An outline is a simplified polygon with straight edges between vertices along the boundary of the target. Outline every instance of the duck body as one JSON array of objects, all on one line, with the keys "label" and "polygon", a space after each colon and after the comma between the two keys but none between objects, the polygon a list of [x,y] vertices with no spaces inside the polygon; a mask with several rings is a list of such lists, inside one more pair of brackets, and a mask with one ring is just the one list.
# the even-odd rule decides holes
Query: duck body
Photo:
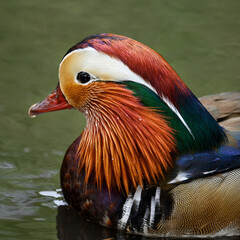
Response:
[{"label": "duck body", "polygon": [[114,190],[110,193],[104,183],[100,191],[93,182],[89,181],[87,188],[84,184],[85,173],[81,172],[80,176],[77,172],[78,161],[74,155],[82,137],[78,137],[69,148],[64,158],[61,170],[61,186],[66,201],[78,211],[90,219],[108,227],[120,229],[125,231],[149,235],[172,236],[211,236],[232,235],[239,234],[240,218],[240,204],[239,200],[240,192],[239,186],[240,182],[240,172],[238,160],[240,155],[240,151],[235,148],[227,146],[222,147],[217,151],[213,151],[184,155],[177,160],[174,169],[168,177],[166,182],[162,182],[157,186],[146,186],[133,189],[127,194]]},{"label": "duck body", "polygon": [[78,109],[86,116],[87,126],[80,136],[74,141],[65,154],[60,173],[62,191],[67,202],[77,211],[83,214],[88,218],[110,227],[142,234],[164,236],[211,236],[240,234],[240,153],[238,140],[234,140],[234,146],[230,146],[225,132],[182,81],[166,61],[158,54],[146,46],[126,37],[110,34],[100,34],[88,37],[70,49],[64,57],[59,67],[59,85],[45,100],[31,107],[30,116],[45,112],[74,108]]}]

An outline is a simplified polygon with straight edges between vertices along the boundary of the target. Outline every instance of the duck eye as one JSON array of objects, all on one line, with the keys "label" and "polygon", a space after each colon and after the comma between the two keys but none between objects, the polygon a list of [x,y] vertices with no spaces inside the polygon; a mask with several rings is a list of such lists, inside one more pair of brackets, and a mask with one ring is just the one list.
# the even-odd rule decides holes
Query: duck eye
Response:
[{"label": "duck eye", "polygon": [[81,73],[80,71],[77,75],[77,79],[80,83],[84,83],[83,84],[88,82],[89,80],[90,82],[91,77],[89,73],[81,71]]}]

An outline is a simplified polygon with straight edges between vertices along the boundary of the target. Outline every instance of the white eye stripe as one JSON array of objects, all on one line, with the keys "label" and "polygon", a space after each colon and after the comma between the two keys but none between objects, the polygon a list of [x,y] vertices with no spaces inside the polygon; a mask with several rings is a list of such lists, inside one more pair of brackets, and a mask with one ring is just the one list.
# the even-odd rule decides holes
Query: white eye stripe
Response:
[{"label": "white eye stripe", "polygon": [[[144,85],[156,93],[156,89],[154,88],[141,77],[129,69],[127,65],[126,65],[121,61],[106,54],[98,52],[98,51],[91,47],[86,47],[88,48],[74,50],[65,56],[60,64],[60,68],[65,59],[71,55],[77,53],[81,54],[81,67],[80,65],[81,70],[87,72],[93,76],[96,76],[96,78],[104,80],[121,81],[133,81],[140,84]],[[104,77],[101,76],[106,76]]]}]

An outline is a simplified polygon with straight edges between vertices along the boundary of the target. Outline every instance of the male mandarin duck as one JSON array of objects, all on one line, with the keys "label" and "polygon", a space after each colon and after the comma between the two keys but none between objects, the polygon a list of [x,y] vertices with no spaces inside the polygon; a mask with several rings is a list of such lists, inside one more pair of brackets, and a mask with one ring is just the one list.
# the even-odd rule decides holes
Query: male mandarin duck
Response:
[{"label": "male mandarin duck", "polygon": [[164,236],[207,236],[240,234],[240,157],[239,142],[236,140],[236,147],[227,145],[228,140],[225,131],[214,119],[166,61],[156,52],[135,40],[122,36],[111,34],[98,34],[86,38],[68,50],[59,66],[59,85],[45,100],[32,106],[28,115],[33,116],[46,112],[75,108],[85,115],[87,122],[86,127],[79,137],[73,142],[65,154],[60,173],[63,194],[68,204],[88,218],[110,227],[141,234]]}]

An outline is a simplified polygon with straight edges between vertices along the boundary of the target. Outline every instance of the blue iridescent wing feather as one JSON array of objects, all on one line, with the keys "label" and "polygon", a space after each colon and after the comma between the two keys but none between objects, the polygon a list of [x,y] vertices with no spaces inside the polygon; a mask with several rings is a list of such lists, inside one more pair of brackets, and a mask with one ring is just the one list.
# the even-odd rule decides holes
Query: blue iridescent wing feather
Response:
[{"label": "blue iridescent wing feather", "polygon": [[193,154],[188,154],[180,156],[177,160],[174,167],[171,172],[168,178],[168,183],[173,184],[187,182],[194,179],[198,178],[205,177],[221,173],[235,169],[240,167],[240,149],[226,145],[221,147],[216,151],[212,151],[204,152]]}]

